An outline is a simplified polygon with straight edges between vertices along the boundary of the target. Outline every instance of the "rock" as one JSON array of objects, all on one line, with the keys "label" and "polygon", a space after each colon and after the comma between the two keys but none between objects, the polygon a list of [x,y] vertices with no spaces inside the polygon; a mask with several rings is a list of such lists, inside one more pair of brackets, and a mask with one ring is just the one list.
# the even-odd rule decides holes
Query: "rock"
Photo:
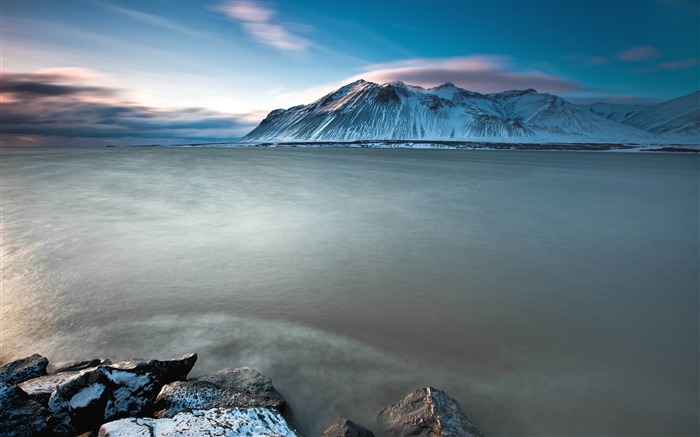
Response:
[{"label": "rock", "polygon": [[65,363],[61,366],[49,372],[49,374],[56,374],[64,372],[71,372],[83,370],[96,367],[102,365],[108,365],[113,363],[108,359],[97,358],[90,360],[80,361]]},{"label": "rock", "polygon": [[378,419],[380,425],[385,433],[392,436],[457,437],[483,437],[482,432],[468,418],[462,410],[458,402],[442,391],[429,387],[417,390],[395,404],[382,410],[379,414]]},{"label": "rock", "polygon": [[167,361],[147,360],[129,360],[114,364],[83,370],[58,385],[49,398],[48,408],[60,423],[55,432],[58,435],[70,435],[96,429],[103,423],[122,418],[142,416],[150,414],[154,400],[163,385],[174,378],[185,377],[196,361],[196,355],[193,354]]},{"label": "rock", "polygon": [[31,399],[47,407],[49,399],[56,389],[70,379],[78,376],[81,373],[77,371],[66,371],[56,374],[46,375],[23,382],[18,385],[19,388],[29,395]]},{"label": "rock", "polygon": [[323,433],[323,437],[374,437],[374,434],[369,430],[359,425],[358,425],[346,418],[342,417],[335,420]]},{"label": "rock", "polygon": [[139,437],[216,436],[239,437],[248,436],[271,437],[299,437],[298,433],[291,428],[277,411],[264,408],[236,409],[216,408],[207,410],[194,410],[186,412],[181,412],[170,418],[153,419],[149,418],[136,418],[124,419],[104,424],[99,430],[98,437]]},{"label": "rock", "polygon": [[225,369],[216,373],[173,383],[165,385],[161,390],[155,402],[155,417],[172,417],[183,410],[194,409],[229,408],[243,407],[241,408],[263,407],[272,408],[284,413],[288,411],[287,403],[280,393],[274,388],[270,379],[254,369],[248,368],[238,368],[234,369]]},{"label": "rock", "polygon": [[15,385],[10,384],[0,383],[0,435],[4,437],[22,437],[40,435],[47,432],[49,425],[50,414],[48,410],[38,403],[30,399],[28,395]]},{"label": "rock", "polygon": [[114,369],[130,370],[137,372],[148,372],[154,374],[158,381],[164,384],[180,380],[184,380],[195,364],[197,359],[197,353],[190,354],[164,361],[154,360],[132,359],[119,362],[108,366]]},{"label": "rock", "polygon": [[38,354],[33,354],[31,356],[8,363],[4,365],[0,366],[0,383],[13,384],[18,384],[27,380],[41,376],[46,375],[46,368],[48,364],[48,359]]}]

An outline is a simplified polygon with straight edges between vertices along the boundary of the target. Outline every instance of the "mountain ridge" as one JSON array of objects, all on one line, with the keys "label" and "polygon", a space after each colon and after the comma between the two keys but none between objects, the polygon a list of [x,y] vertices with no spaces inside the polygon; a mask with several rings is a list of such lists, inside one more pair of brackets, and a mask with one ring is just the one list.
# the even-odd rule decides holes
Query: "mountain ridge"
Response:
[{"label": "mountain ridge", "polygon": [[629,107],[609,104],[577,105],[553,94],[539,93],[535,89],[513,90],[487,94],[462,89],[449,82],[431,88],[409,85],[399,81],[379,84],[360,79],[329,93],[309,104],[271,111],[259,125],[244,137],[242,141],[319,141],[394,140],[474,140],[487,141],[516,140],[524,142],[662,142],[697,142],[700,131],[700,108],[698,104],[699,91],[655,105]]}]

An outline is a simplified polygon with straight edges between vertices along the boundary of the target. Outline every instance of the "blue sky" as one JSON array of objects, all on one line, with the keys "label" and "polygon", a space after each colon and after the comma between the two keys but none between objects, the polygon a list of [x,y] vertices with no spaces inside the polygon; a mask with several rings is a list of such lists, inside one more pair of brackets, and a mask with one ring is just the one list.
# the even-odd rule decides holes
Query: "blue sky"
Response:
[{"label": "blue sky", "polygon": [[499,1],[194,1],[2,0],[2,145],[127,144],[222,141],[240,137],[255,126],[270,110],[310,102],[358,77],[377,82],[397,80],[428,87],[450,81],[461,87],[484,93],[527,88],[554,93],[578,104],[599,101],[634,103],[657,102],[687,94],[699,89],[699,1],[564,1],[503,0]]}]

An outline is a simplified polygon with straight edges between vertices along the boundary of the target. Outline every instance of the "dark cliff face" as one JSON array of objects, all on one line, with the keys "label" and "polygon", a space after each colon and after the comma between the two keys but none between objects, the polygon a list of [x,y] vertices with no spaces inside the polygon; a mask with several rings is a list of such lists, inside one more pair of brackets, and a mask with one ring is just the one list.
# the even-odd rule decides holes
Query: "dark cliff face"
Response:
[{"label": "dark cliff face", "polygon": [[261,121],[260,125],[265,125],[270,123],[281,117],[286,111],[287,110],[281,109],[277,109],[272,111],[266,116],[266,118]]},{"label": "dark cliff face", "polygon": [[385,104],[396,103],[400,102],[400,98],[395,89],[394,86],[389,85],[379,88],[375,97],[376,102]]}]

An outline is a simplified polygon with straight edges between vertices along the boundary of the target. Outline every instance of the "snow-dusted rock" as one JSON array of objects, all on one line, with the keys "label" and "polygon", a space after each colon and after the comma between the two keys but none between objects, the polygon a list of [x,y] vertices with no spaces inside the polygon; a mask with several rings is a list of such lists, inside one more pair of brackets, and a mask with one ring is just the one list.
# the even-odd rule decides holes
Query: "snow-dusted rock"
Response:
[{"label": "snow-dusted rock", "polygon": [[178,413],[174,417],[157,419],[145,418],[136,418],[124,419],[104,424],[99,431],[98,437],[171,437],[180,436],[184,437],[199,436],[214,437],[218,436],[235,437],[253,436],[264,437],[298,437],[297,433],[290,427],[278,412],[267,408],[236,409],[217,408],[206,410],[195,410]]},{"label": "snow-dusted rock", "polygon": [[384,409],[379,413],[378,420],[383,431],[388,435],[400,437],[404,436],[445,437],[483,437],[482,432],[470,420],[462,410],[458,402],[442,391],[429,387],[416,390],[397,403]]},{"label": "snow-dusted rock", "polygon": [[168,360],[163,361],[151,359],[150,360],[136,359],[125,360],[108,366],[115,369],[129,370],[137,372],[148,372],[153,374],[160,383],[168,383],[185,379],[197,360],[197,353],[192,353]]},{"label": "snow-dusted rock", "polygon": [[81,371],[57,386],[49,398],[48,407],[60,423],[55,433],[61,435],[72,435],[76,433],[95,429],[103,423],[121,418],[142,416],[150,413],[154,399],[164,384],[176,378],[185,378],[197,358],[193,354],[169,361],[147,360],[129,360],[114,364]]},{"label": "snow-dusted rock", "polygon": [[45,406],[47,406],[51,396],[59,386],[72,378],[76,377],[81,373],[77,371],[67,371],[59,373],[41,376],[18,384],[18,387],[30,396],[34,400]]},{"label": "snow-dusted rock", "polygon": [[49,370],[49,374],[56,374],[64,372],[71,372],[83,370],[96,367],[102,365],[108,365],[113,363],[109,359],[97,358],[96,359],[63,363],[58,367],[50,371]]},{"label": "snow-dusted rock", "polygon": [[335,420],[323,433],[323,437],[374,437],[374,434],[369,430],[359,425],[358,425],[346,418],[342,417]]},{"label": "snow-dusted rock", "polygon": [[0,383],[13,384],[17,384],[46,374],[46,368],[48,364],[48,359],[38,354],[35,354],[0,366]]},{"label": "snow-dusted rock", "polygon": [[194,409],[228,408],[243,407],[243,408],[262,407],[273,408],[283,413],[287,410],[286,401],[278,391],[273,387],[271,379],[263,375],[255,369],[247,368],[237,368],[235,369],[225,369],[213,374],[202,376],[185,381],[180,381],[165,385],[158,395],[155,405],[155,417],[172,417],[183,410]]},{"label": "snow-dusted rock", "polygon": [[49,426],[47,422],[50,417],[49,411],[37,402],[31,400],[29,396],[15,385],[11,384],[0,383],[0,435],[4,437],[23,437],[37,435],[44,433],[48,430]]}]

